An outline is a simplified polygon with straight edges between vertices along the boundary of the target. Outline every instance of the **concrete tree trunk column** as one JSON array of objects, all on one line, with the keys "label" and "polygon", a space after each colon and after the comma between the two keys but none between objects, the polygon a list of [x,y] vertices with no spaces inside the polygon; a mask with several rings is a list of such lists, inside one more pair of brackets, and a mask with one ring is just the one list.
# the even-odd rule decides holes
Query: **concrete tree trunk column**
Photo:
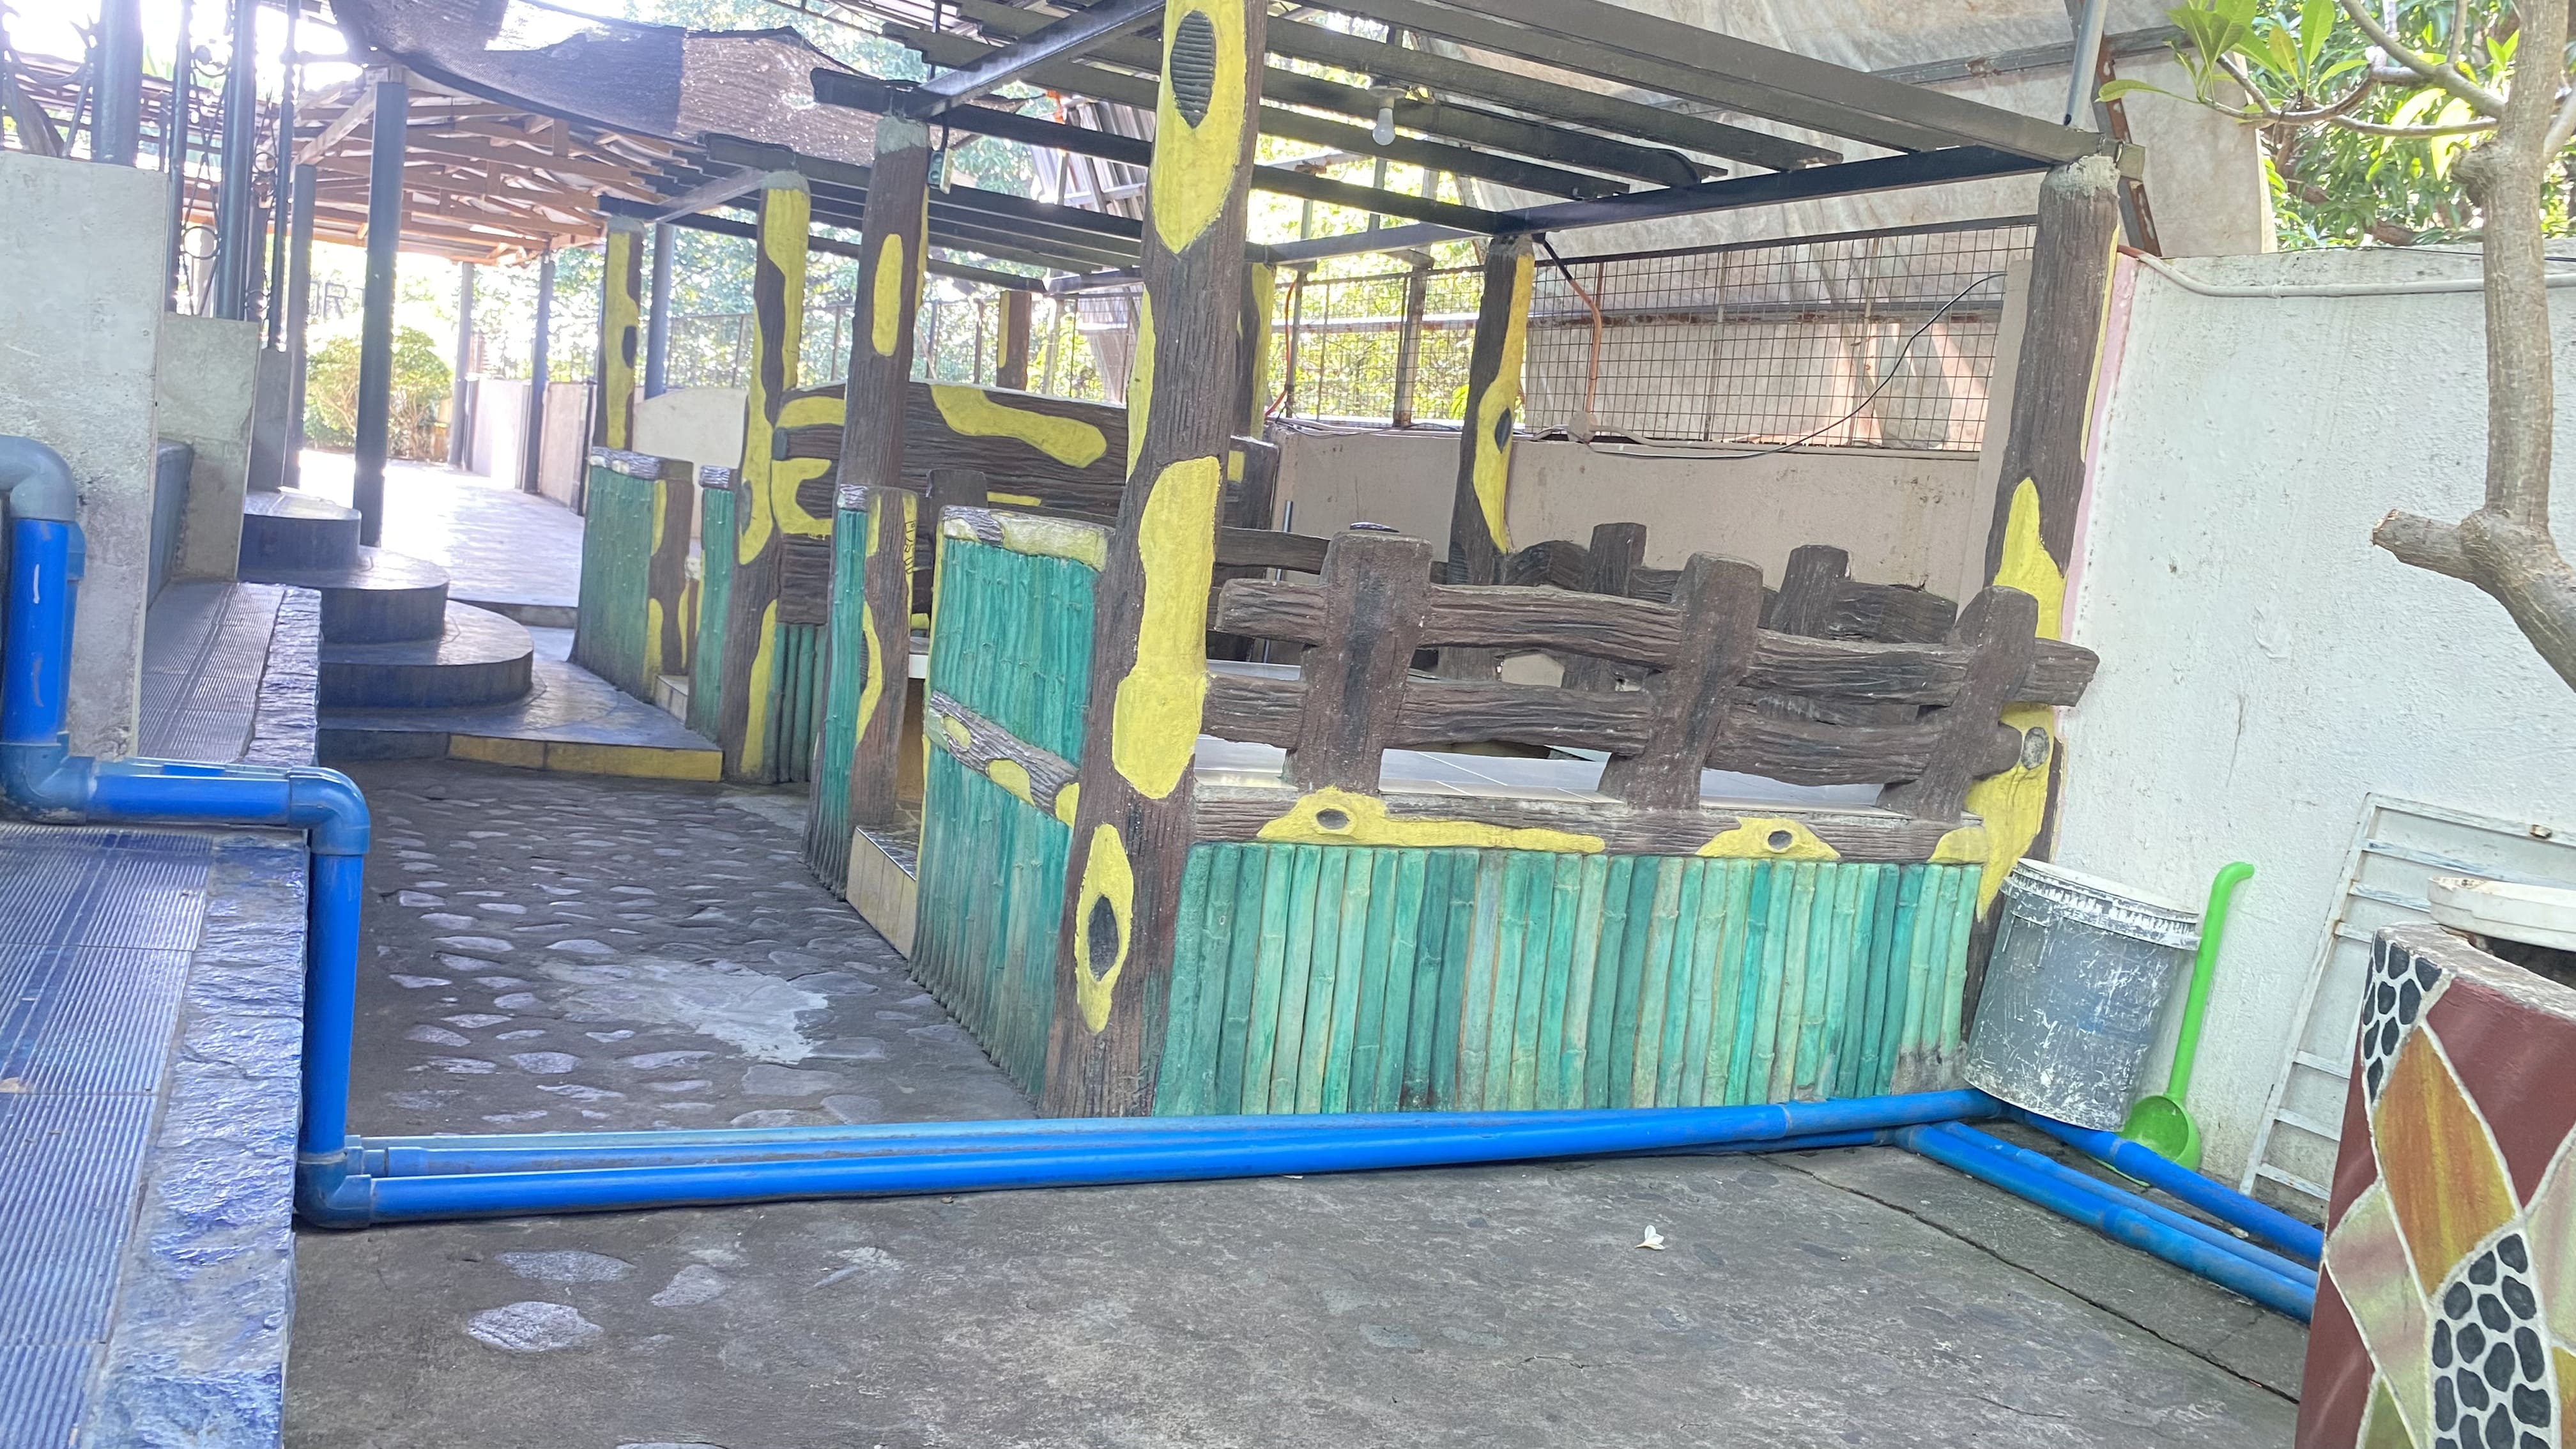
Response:
[{"label": "concrete tree trunk column", "polygon": [[[353,504],[361,516],[360,542],[370,547],[381,540],[384,481],[388,450],[396,274],[404,208],[403,174],[407,109],[407,82],[397,77],[376,81],[373,114],[358,386],[354,432]],[[225,285],[219,272],[217,288],[219,305]],[[227,136],[228,155],[236,141]]]},{"label": "concrete tree trunk column", "polygon": [[632,450],[642,279],[640,241],[644,224],[631,218],[610,217],[603,243],[602,292],[597,373],[600,391],[592,443],[615,450]]},{"label": "concrete tree trunk column", "polygon": [[1144,317],[1129,387],[1129,466],[1122,506],[1095,595],[1093,670],[1057,957],[1057,988],[1042,1108],[1053,1116],[1138,1115],[1152,1110],[1162,1046],[1162,1008],[1172,964],[1178,897],[1192,824],[1192,760],[1206,689],[1205,628],[1229,441],[1244,417],[1239,381],[1245,228],[1267,10],[1265,0],[1172,0],[1164,15],[1155,143],[1143,240]]},{"label": "concrete tree trunk column", "polygon": [[[1529,237],[1498,237],[1488,245],[1467,383],[1448,554],[1448,580],[1453,584],[1493,584],[1501,582],[1503,560],[1511,548],[1506,525],[1507,496],[1534,270]],[[1441,651],[1440,673],[1453,678],[1492,680],[1500,659],[1492,650],[1451,648]]]},{"label": "concrete tree trunk column", "polygon": [[300,453],[303,449],[313,221],[319,170],[313,165],[295,166],[292,181],[293,203],[285,309],[284,342],[289,355],[289,391],[286,447],[278,486],[293,488],[300,484]]},{"label": "concrete tree trunk column", "polygon": [[541,257],[531,342],[529,394],[526,400],[519,487],[523,492],[536,493],[541,490],[543,447],[550,368],[549,351],[552,295],[555,271],[554,259],[550,250]]},{"label": "concrete tree trunk column", "polygon": [[882,828],[897,824],[905,697],[909,687],[911,574],[918,503],[902,490],[906,406],[913,363],[915,315],[922,286],[930,156],[930,132],[918,122],[887,116],[877,123],[875,161],[863,220],[860,269],[854,303],[838,483],[867,491],[867,528],[880,546],[868,550],[861,611],[863,676],[848,779],[849,816],[854,827]]},{"label": "concrete tree trunk column", "polygon": [[830,518],[815,518],[798,503],[794,478],[781,479],[771,454],[785,394],[796,387],[802,334],[811,198],[804,178],[790,171],[768,175],[761,191],[753,294],[754,360],[748,391],[734,570],[727,605],[717,719],[726,779],[765,784],[777,778],[779,762],[772,758],[778,605],[784,547],[789,535],[829,539]]}]

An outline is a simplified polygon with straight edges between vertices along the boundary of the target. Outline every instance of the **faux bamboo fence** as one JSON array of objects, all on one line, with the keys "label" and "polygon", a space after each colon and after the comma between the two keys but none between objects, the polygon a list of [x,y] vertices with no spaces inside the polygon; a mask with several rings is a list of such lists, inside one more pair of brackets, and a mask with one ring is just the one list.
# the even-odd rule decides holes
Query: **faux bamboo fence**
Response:
[{"label": "faux bamboo fence", "polygon": [[631,452],[597,449],[590,452],[584,499],[585,519],[576,629],[571,660],[638,698],[652,701],[656,680],[686,667],[688,639],[685,631],[686,567],[694,500],[690,464]]},{"label": "faux bamboo fence", "polygon": [[[1145,1013],[1162,1028],[1149,1102],[1163,1113],[1722,1103],[1934,1087],[1951,1080],[1983,840],[1958,807],[1969,780],[2018,760],[2020,739],[1998,722],[2006,702],[2073,703],[2091,675],[2091,655],[2033,639],[2034,605],[2008,590],[1981,595],[1942,644],[1871,644],[1763,631],[1758,570],[1705,556],[1678,575],[1670,604],[1554,590],[1432,586],[1428,544],[1354,533],[1333,540],[1320,584],[1230,582],[1220,594],[1220,628],[1309,645],[1300,681],[1214,676],[1205,713],[1209,733],[1282,745],[1290,753],[1282,785],[1201,782],[1169,974],[1149,971]],[[1090,595],[1106,536],[1082,524],[955,511],[942,520],[941,600],[926,722],[930,745],[914,970],[1027,1091],[1043,1093],[1090,658]],[[1613,753],[1598,802],[1380,792],[1386,748],[1483,738],[1586,745]],[[1606,657],[1645,675],[1646,688],[1610,693],[1414,678],[1405,667],[1416,649],[1448,646]],[[1885,783],[1884,809],[1738,811],[1697,799],[1700,762],[1809,783]]]}]

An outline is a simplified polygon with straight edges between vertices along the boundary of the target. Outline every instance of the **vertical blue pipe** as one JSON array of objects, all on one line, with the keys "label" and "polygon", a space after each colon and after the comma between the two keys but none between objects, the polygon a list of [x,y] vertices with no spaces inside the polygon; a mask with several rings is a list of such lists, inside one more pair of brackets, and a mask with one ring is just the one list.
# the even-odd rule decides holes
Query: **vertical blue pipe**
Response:
[{"label": "vertical blue pipe", "polygon": [[300,1160],[341,1159],[348,1147],[347,1104],[352,1052],[359,917],[363,899],[363,855],[317,855],[313,856],[308,911],[309,932],[304,1005],[302,1115],[298,1146]]},{"label": "vertical blue pipe", "polygon": [[52,747],[63,734],[73,591],[82,571],[79,532],[74,523],[19,517],[12,523],[5,661],[0,659],[0,743]]}]

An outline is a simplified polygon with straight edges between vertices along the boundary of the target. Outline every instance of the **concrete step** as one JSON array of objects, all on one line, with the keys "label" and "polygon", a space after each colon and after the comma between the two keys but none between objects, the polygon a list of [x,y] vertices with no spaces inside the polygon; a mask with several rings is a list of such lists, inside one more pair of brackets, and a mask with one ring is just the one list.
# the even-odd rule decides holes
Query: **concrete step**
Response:
[{"label": "concrete step", "polygon": [[320,591],[322,637],[326,642],[373,643],[434,639],[445,630],[450,581],[447,571],[435,563],[384,550],[361,547],[354,566],[315,569],[269,568],[243,571],[245,581],[294,585]]},{"label": "concrete step", "polygon": [[390,642],[357,643],[325,641],[319,653],[319,705],[324,709],[426,708],[495,704],[518,699],[529,692],[533,671],[534,643],[526,628],[515,621],[469,605],[447,603],[443,631],[435,638]]},{"label": "concrete step", "polygon": [[268,570],[351,568],[359,563],[359,515],[353,510],[314,495],[292,490],[250,492],[245,498],[243,531],[239,561],[245,579],[264,579]]}]

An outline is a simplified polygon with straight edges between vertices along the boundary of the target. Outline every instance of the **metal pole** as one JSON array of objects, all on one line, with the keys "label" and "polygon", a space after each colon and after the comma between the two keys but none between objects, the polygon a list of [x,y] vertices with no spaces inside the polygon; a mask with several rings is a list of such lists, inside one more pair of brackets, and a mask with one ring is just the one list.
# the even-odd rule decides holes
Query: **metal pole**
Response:
[{"label": "metal pole", "polygon": [[185,187],[193,92],[193,57],[190,38],[191,0],[180,0],[177,44],[163,145],[163,159],[168,178],[167,194],[169,211],[165,263],[165,306],[173,306],[180,278],[181,246],[185,225]]},{"label": "metal pole", "polygon": [[671,268],[675,229],[666,222],[654,226],[650,286],[649,314],[647,319],[644,391],[646,398],[657,396],[665,391],[670,314]]},{"label": "metal pole", "polygon": [[467,374],[472,361],[476,271],[473,262],[460,263],[458,314],[449,434],[448,462],[451,467],[464,468],[470,456],[469,383]]},{"label": "metal pole", "polygon": [[288,280],[287,253],[292,222],[290,199],[294,144],[296,93],[300,69],[295,59],[297,19],[300,12],[300,0],[290,0],[285,36],[281,98],[279,103],[272,184],[274,211],[270,260],[270,290],[266,314],[268,347],[280,346],[284,323],[284,290]]},{"label": "metal pole", "polygon": [[521,491],[532,493],[540,492],[542,451],[548,381],[548,339],[555,265],[550,249],[540,261],[531,354],[530,378],[520,482]]},{"label": "metal pole", "polygon": [[2085,0],[2084,8],[2078,21],[2071,61],[2072,71],[2062,124],[2071,127],[2088,127],[2093,119],[2093,105],[2100,54],[2107,17],[2108,0]]},{"label": "metal pole", "polygon": [[308,164],[293,167],[291,236],[285,306],[284,340],[289,356],[288,430],[280,486],[293,489],[300,483],[300,453],[304,445],[307,341],[314,214],[319,168]]},{"label": "metal pole", "polygon": [[212,313],[219,318],[240,319],[247,313],[252,278],[256,204],[253,192],[256,137],[257,63],[255,48],[257,0],[234,0],[224,101],[221,181],[218,196],[217,250],[212,295]]},{"label": "metal pole", "polygon": [[397,258],[403,222],[403,173],[407,110],[407,84],[398,78],[377,81],[373,114],[359,375],[356,411],[353,504],[361,516],[360,544],[377,546],[382,532],[383,494],[388,443]]},{"label": "metal pole", "polygon": [[104,0],[101,6],[95,119],[92,140],[92,159],[106,164],[133,166],[138,158],[141,134],[143,45],[140,0]]}]

